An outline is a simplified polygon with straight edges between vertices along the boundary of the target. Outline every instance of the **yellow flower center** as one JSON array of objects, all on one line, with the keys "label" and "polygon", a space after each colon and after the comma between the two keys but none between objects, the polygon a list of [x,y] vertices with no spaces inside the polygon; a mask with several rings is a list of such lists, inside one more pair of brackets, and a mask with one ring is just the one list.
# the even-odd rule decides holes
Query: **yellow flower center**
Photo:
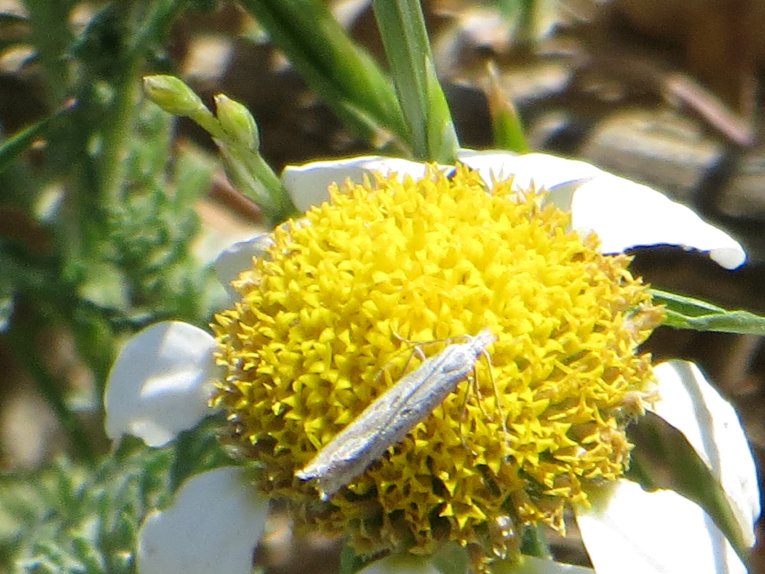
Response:
[{"label": "yellow flower center", "polygon": [[[228,369],[213,402],[229,413],[231,442],[261,465],[260,486],[271,494],[292,499],[298,519],[331,531],[345,531],[361,553],[403,548],[426,554],[448,539],[473,548],[478,556],[505,555],[518,549],[518,527],[539,522],[561,529],[563,508],[569,502],[587,503],[587,487],[620,477],[628,463],[630,447],[623,430],[630,417],[642,412],[642,394],[648,390],[652,376],[649,357],[636,350],[662,316],[651,304],[647,288],[627,271],[629,257],[600,255],[596,236],[581,237],[570,229],[569,215],[544,202],[545,196],[532,190],[517,194],[509,181],[496,182],[489,190],[476,173],[460,166],[451,178],[433,169],[421,180],[376,177],[376,182],[331,189],[331,200],[273,231],[273,246],[234,282],[242,301],[217,317],[218,361]],[[388,388],[445,347],[488,328],[497,338],[471,375],[398,444],[323,504],[313,484],[297,479],[294,474]]]}]

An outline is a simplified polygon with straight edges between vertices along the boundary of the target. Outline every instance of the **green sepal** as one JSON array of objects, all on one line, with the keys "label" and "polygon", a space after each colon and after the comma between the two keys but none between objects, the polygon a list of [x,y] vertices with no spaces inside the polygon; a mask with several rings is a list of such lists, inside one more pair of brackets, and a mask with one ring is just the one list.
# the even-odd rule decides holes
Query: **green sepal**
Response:
[{"label": "green sepal", "polygon": [[354,574],[361,570],[369,564],[371,560],[357,554],[351,547],[346,544],[342,548],[340,554],[340,563],[339,574]]},{"label": "green sepal", "polygon": [[455,542],[449,542],[439,547],[432,557],[432,562],[436,569],[442,574],[465,574],[470,571],[469,564],[470,566],[469,557],[466,549]]}]

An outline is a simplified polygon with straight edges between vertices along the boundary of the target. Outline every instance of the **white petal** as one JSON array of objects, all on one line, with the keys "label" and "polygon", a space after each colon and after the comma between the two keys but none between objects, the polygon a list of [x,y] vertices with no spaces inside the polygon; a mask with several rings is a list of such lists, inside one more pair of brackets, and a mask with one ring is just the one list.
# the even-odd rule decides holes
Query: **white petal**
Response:
[{"label": "white petal", "polygon": [[[586,162],[568,159],[551,155],[538,153],[519,155],[510,152],[461,150],[458,155],[458,160],[479,173],[484,181],[489,185],[495,180],[503,180],[512,177],[515,185],[519,189],[528,189],[533,186],[550,190],[573,181],[580,181],[600,175],[605,172]],[[555,203],[564,210],[568,207]]]},{"label": "white petal", "polygon": [[675,574],[687,572],[697,574],[746,574],[746,569],[724,536],[700,507],[674,492],[666,490],[646,492],[637,484],[627,480],[619,480],[604,488],[604,499],[593,502],[593,508],[588,510],[575,509],[577,521],[586,548],[597,574]]},{"label": "white petal", "polygon": [[682,432],[692,446],[718,479],[732,506],[742,531],[749,537],[746,541],[750,546],[754,544],[753,525],[760,514],[760,500],[755,463],[745,434],[735,410],[707,381],[699,369],[692,363],[676,360],[659,364],[654,370],[658,383],[659,400],[653,410],[668,423]]},{"label": "white petal", "polygon": [[172,506],[162,511],[155,511],[147,517],[140,531],[137,562],[139,574],[208,574],[215,572],[230,574],[250,574],[252,570],[253,552],[264,528],[268,507],[267,499],[256,492],[246,479],[241,468],[224,467],[195,476],[186,482],[176,494]]},{"label": "white petal", "polygon": [[238,299],[238,295],[231,286],[231,282],[235,280],[241,272],[252,267],[253,259],[261,256],[268,247],[272,245],[273,241],[270,234],[265,233],[254,236],[250,240],[235,243],[219,254],[214,263],[214,268],[220,282],[225,288],[232,300]]},{"label": "white petal", "polygon": [[426,169],[425,164],[402,159],[379,156],[361,156],[351,158],[329,161],[317,161],[298,166],[287,166],[282,174],[282,181],[296,206],[301,211],[306,211],[311,207],[326,201],[329,197],[327,189],[331,183],[343,184],[348,179],[356,183],[362,183],[365,176],[369,176],[373,172],[379,172],[385,175],[395,172],[402,176],[409,175],[414,178],[422,178]]},{"label": "white petal", "polygon": [[380,560],[375,561],[358,572],[361,574],[440,574],[439,570],[435,567],[431,561],[425,558],[416,556],[409,554],[396,554],[384,558]]},{"label": "white petal", "polygon": [[572,227],[583,233],[595,232],[601,238],[603,253],[618,253],[637,246],[672,245],[709,252],[712,259],[722,266],[731,269],[744,263],[746,256],[742,246],[724,232],[705,222],[689,208],[671,200],[664,195],[644,185],[613,175],[585,162],[543,154],[514,155],[507,152],[478,152],[463,150],[459,155],[460,161],[477,170],[488,184],[494,178],[501,179],[511,177],[519,189],[526,189],[531,185],[549,190],[551,201],[563,210],[572,211]]},{"label": "white petal", "polygon": [[182,322],[162,322],[150,326],[132,337],[121,351],[110,372],[105,391],[106,431],[110,438],[117,439],[126,433],[139,437],[151,447],[162,446],[173,439],[179,432],[193,427],[210,412],[207,403],[217,371],[213,356],[215,342],[212,336],[199,328]]}]

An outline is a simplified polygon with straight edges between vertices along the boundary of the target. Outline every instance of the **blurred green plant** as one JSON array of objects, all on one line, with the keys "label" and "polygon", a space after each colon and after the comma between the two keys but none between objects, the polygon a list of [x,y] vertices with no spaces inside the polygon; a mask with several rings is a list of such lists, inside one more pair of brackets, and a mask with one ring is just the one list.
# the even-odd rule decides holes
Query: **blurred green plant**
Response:
[{"label": "blurred green plant", "polygon": [[168,468],[172,453],[165,451],[148,452],[142,448],[134,448],[132,453],[105,459],[103,463],[95,467],[79,465],[60,458],[52,467],[31,476],[4,477],[0,482],[7,499],[0,512],[0,556],[7,572],[26,572],[43,573],[68,572],[128,574],[135,571],[133,552],[140,517],[155,504],[162,503],[168,489]]},{"label": "blurred green plant", "polygon": [[[139,74],[167,59],[163,52],[171,24],[184,10],[203,7],[204,3],[172,0],[102,3],[95,6],[84,3],[29,0],[23,3],[27,14],[0,17],[0,36],[13,25],[12,41],[3,46],[29,49],[27,65],[44,88],[42,118],[2,142],[0,153],[0,343],[28,375],[57,416],[68,438],[69,456],[50,468],[21,475],[4,474],[0,491],[0,570],[8,572],[131,572],[135,531],[145,510],[172,490],[154,471],[167,467],[172,456],[137,449],[129,456],[99,457],[98,446],[104,438],[87,430],[71,401],[69,383],[46,362],[42,338],[54,328],[74,336],[77,354],[91,372],[95,383],[89,417],[100,419],[101,393],[119,338],[160,317],[184,317],[189,321],[204,325],[213,307],[212,276],[189,250],[200,225],[193,206],[209,188],[214,162],[182,146],[173,154],[173,121],[152,104],[142,100]],[[78,29],[69,17],[75,8],[94,10],[84,28]]]},{"label": "blurred green plant", "polygon": [[390,81],[367,52],[357,46],[334,18],[326,4],[318,0],[241,0],[242,7],[250,13],[267,32],[271,40],[288,58],[301,75],[344,122],[366,141],[372,142],[375,147],[386,146],[399,153],[411,153],[408,136],[409,130]]},{"label": "blurred green plant", "polygon": [[50,113],[0,145],[0,213],[5,223],[0,229],[0,325],[5,342],[51,404],[67,430],[76,458],[91,459],[96,452],[67,403],[66,385],[45,367],[33,343],[50,327],[63,327],[74,335],[81,358],[91,368],[98,385],[102,385],[114,355],[114,338],[160,316],[186,317],[191,322],[204,322],[209,313],[205,274],[188,249],[198,227],[192,204],[208,189],[213,165],[182,150],[171,163],[172,122],[153,105],[141,102],[139,75],[149,62],[161,62],[169,28],[180,13],[198,3],[176,0],[101,3],[81,30],[77,30],[69,17],[80,2],[25,1],[26,16],[10,15],[0,20],[0,27],[14,25],[13,46],[30,49],[29,65],[36,67]]}]

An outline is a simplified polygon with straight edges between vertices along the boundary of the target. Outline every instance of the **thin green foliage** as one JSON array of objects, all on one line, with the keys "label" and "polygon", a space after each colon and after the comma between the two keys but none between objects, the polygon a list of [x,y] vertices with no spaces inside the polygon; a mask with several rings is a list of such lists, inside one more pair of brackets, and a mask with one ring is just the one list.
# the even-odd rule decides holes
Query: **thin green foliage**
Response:
[{"label": "thin green foliage", "polygon": [[520,153],[528,153],[530,148],[526,139],[521,119],[512,101],[508,99],[500,85],[499,75],[495,65],[490,64],[487,71],[489,79],[488,100],[492,123],[492,128],[494,144],[498,149],[504,149]]},{"label": "thin green foliage", "polygon": [[52,573],[129,574],[135,573],[134,552],[138,526],[143,515],[150,509],[167,502],[172,451],[134,448],[123,448],[116,456],[107,458],[96,468],[82,466],[60,459],[50,468],[27,475],[3,478],[0,512],[0,564],[6,573]]},{"label": "thin green foliage", "polygon": [[68,106],[46,117],[21,131],[1,144],[0,145],[0,172],[4,170],[8,165],[20,155],[28,150],[37,141],[46,137],[52,129],[55,122],[64,115],[71,112],[71,107]]}]

